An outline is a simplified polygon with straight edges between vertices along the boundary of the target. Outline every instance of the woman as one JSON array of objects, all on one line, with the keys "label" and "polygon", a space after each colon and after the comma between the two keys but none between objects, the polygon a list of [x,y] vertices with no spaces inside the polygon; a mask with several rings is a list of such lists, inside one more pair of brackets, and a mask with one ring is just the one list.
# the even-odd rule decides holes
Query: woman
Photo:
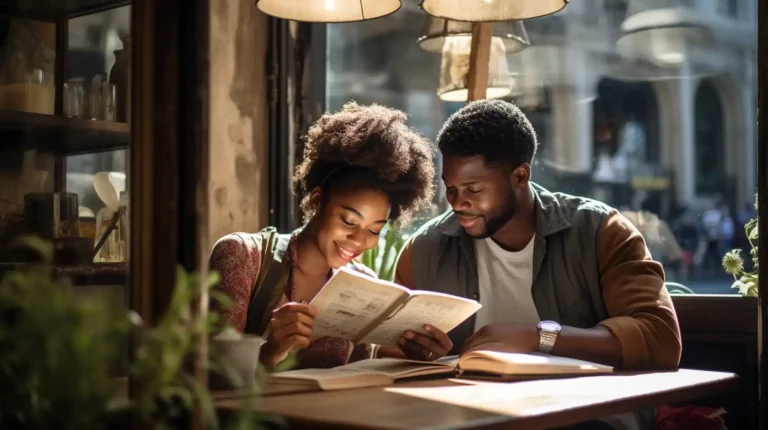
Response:
[{"label": "woman", "polygon": [[[279,235],[271,227],[255,234],[236,233],[225,236],[216,243],[211,258],[212,269],[221,273],[220,289],[233,299],[232,309],[222,309],[222,318],[238,330],[265,336],[267,340],[262,349],[261,360],[271,367],[283,360],[291,350],[298,349],[299,367],[333,367],[361,359],[375,357],[378,349],[375,345],[353,345],[347,340],[326,337],[310,342],[315,309],[307,305],[325,284],[334,270],[344,266],[374,276],[371,271],[354,260],[365,251],[377,245],[381,230],[390,221],[404,222],[416,211],[430,203],[434,190],[433,145],[407,126],[404,112],[376,105],[365,106],[349,103],[338,112],[324,115],[309,129],[302,163],[297,167],[293,181],[294,191],[304,195],[301,206],[305,216],[305,225],[290,235]],[[389,348],[387,355],[420,358],[443,355],[442,349],[434,354],[414,344],[404,354]],[[415,335],[409,332],[405,337],[411,338]]]}]

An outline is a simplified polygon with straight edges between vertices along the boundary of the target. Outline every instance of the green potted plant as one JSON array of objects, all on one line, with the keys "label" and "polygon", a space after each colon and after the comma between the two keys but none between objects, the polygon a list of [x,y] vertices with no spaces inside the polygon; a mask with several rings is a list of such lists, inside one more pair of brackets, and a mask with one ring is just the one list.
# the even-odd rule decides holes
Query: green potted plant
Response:
[{"label": "green potted plant", "polygon": [[[726,272],[734,277],[734,281],[732,288],[737,289],[741,295],[749,297],[758,297],[758,219],[756,218],[748,221],[744,226],[746,235],[749,241],[751,257],[753,264],[752,270],[747,270],[745,263],[741,254],[741,250],[737,249],[732,250],[725,254],[722,263]],[[757,198],[754,205],[757,210]]]},{"label": "green potted plant", "polygon": [[[201,386],[189,371],[190,358],[194,351],[194,339],[204,335],[217,324],[217,314],[208,313],[208,319],[197,318],[193,309],[199,298],[200,292],[197,288],[197,276],[186,273],[183,268],[177,267],[177,281],[168,308],[158,323],[153,327],[143,328],[140,321],[136,321],[134,356],[131,367],[131,375],[137,383],[137,390],[132,399],[132,408],[136,410],[141,419],[157,428],[166,428],[181,425],[189,416],[188,412],[197,405],[202,408],[209,427],[217,427],[212,399],[208,390]],[[207,290],[217,282],[218,277],[215,273],[211,273],[205,283]]]},{"label": "green potted plant", "polygon": [[71,284],[65,279],[56,279],[51,276],[52,247],[42,241],[29,238],[24,240],[25,245],[38,251],[42,257],[40,265],[25,266],[6,274],[0,281],[0,348],[0,386],[4,394],[0,399],[0,428],[65,429],[83,429],[99,427],[107,415],[119,407],[115,402],[120,387],[110,375],[110,370],[121,365],[121,359],[127,358],[125,344],[130,328],[129,320],[117,303],[106,301],[82,301],[77,298]]},{"label": "green potted plant", "polygon": [[[112,427],[120,423],[114,419],[130,414],[141,420],[144,428],[172,428],[185,425],[194,406],[201,408],[209,428],[219,428],[210,391],[192,377],[187,365],[194,349],[193,338],[223,330],[215,312],[209,313],[207,319],[198,318],[193,311],[200,298],[197,277],[178,268],[177,281],[169,307],[157,325],[145,328],[140,318],[119,304],[105,300],[84,300],[78,297],[74,288],[67,279],[54,277],[52,269],[52,248],[48,242],[28,238],[23,242],[41,255],[41,262],[9,272],[0,281],[0,351],[0,384],[5,395],[0,397],[0,428],[81,429]],[[238,429],[256,428],[265,419],[252,413],[252,404],[266,373],[262,372],[254,379],[236,381],[246,398],[235,422]],[[209,366],[227,375],[243,375],[228,368],[227,351],[218,348],[219,342],[211,341]],[[132,399],[119,395],[125,384],[110,374],[113,369],[121,369],[123,375],[130,375],[136,383]],[[220,303],[226,305],[229,299],[213,291],[207,291]],[[204,284],[208,289],[216,283],[218,276],[213,272]],[[132,360],[128,362],[127,340],[131,338]]]},{"label": "green potted plant", "polygon": [[[758,254],[758,219],[756,218],[748,221],[745,225],[745,232],[750,245],[750,252],[753,264],[751,270],[747,270],[745,263],[741,255],[741,250],[736,249],[728,252],[723,258],[723,266],[726,272],[730,274],[734,277],[734,282],[732,288],[737,289],[742,296],[749,297],[758,297],[758,287],[759,283],[758,272],[759,265]],[[762,310],[758,303],[757,315],[758,315],[757,329],[758,347],[758,357],[762,356],[762,323],[763,319]],[[755,197],[755,209],[758,209],[757,196]]]},{"label": "green potted plant", "polygon": [[376,273],[379,278],[390,281],[394,279],[397,260],[400,251],[407,241],[406,237],[390,225],[387,225],[382,232],[382,237],[374,248],[366,251],[361,257],[361,262]]}]

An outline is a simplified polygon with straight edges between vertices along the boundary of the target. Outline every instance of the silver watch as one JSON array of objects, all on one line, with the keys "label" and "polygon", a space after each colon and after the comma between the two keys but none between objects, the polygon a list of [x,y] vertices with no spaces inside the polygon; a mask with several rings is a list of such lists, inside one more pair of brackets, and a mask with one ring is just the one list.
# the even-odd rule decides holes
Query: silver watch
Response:
[{"label": "silver watch", "polygon": [[561,330],[561,326],[559,323],[552,321],[546,320],[540,322],[537,327],[539,334],[539,352],[551,354],[558,336]]}]

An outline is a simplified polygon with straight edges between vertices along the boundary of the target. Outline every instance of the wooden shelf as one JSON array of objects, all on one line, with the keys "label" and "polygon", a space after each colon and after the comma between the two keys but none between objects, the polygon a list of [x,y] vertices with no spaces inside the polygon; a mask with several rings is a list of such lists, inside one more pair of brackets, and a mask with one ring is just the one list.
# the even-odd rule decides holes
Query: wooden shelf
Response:
[{"label": "wooden shelf", "polygon": [[0,0],[0,14],[47,21],[53,21],[61,17],[70,18],[95,13],[131,4],[131,0]]},{"label": "wooden shelf", "polygon": [[70,266],[58,265],[54,267],[54,273],[63,276],[126,276],[127,272],[127,263],[87,263],[89,264],[68,265]]},{"label": "wooden shelf", "polygon": [[64,117],[60,116],[0,110],[0,151],[33,148],[49,151],[61,156],[105,151],[128,148],[130,144],[130,128],[128,124],[115,122]]},{"label": "wooden shelf", "polygon": [[[91,263],[72,265],[55,265],[52,272],[56,275],[69,277],[74,285],[122,285],[126,283],[128,271],[127,263]],[[32,263],[0,263],[0,277],[5,272],[27,265]]]}]

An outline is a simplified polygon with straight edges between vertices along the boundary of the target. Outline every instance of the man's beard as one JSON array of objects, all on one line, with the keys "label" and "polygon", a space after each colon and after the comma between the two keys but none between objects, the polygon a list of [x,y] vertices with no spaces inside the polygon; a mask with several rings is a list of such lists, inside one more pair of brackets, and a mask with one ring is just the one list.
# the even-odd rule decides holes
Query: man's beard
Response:
[{"label": "man's beard", "polygon": [[517,200],[515,194],[511,190],[506,200],[505,198],[506,204],[501,209],[491,216],[482,215],[484,223],[484,230],[480,235],[471,236],[476,239],[484,239],[492,236],[508,222],[513,218],[516,213],[517,205]]}]

